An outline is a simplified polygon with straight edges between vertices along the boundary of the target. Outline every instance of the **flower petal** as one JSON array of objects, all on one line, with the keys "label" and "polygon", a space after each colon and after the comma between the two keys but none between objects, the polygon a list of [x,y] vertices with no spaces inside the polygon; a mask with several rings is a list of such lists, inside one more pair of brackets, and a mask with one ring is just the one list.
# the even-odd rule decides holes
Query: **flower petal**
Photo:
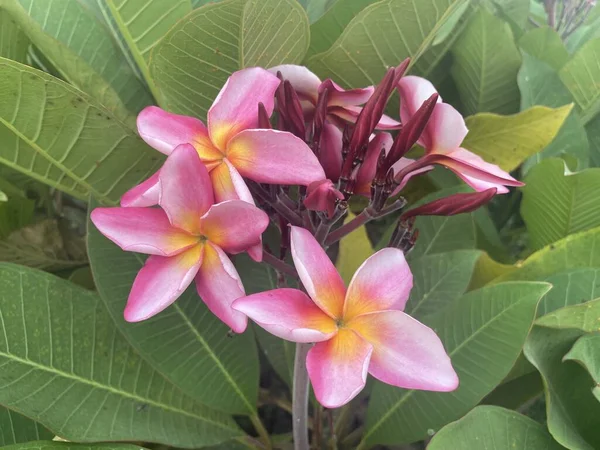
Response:
[{"label": "flower petal", "polygon": [[351,401],[365,386],[371,356],[373,349],[371,345],[351,330],[347,329],[340,329],[336,335],[328,341],[318,343],[308,352],[306,364],[308,372],[316,398],[322,405],[328,408],[337,408]]},{"label": "flower petal", "polygon": [[254,204],[253,198],[245,182],[242,177],[233,165],[225,158],[222,163],[209,172],[214,191],[215,201],[220,203],[229,200],[242,200],[249,203]]},{"label": "flower petal", "polygon": [[370,86],[365,88],[360,88],[348,90],[345,90],[330,79],[327,79],[321,83],[318,89],[319,94],[328,88],[328,106],[355,106],[365,104],[374,92],[374,87]]},{"label": "flower petal", "polygon": [[457,388],[459,381],[441,341],[434,331],[401,311],[385,311],[358,316],[346,325],[354,330],[366,340],[373,345],[373,352],[369,369],[369,373],[378,379],[388,384],[408,389],[417,389],[444,392],[452,391]]},{"label": "flower petal", "polygon": [[282,288],[263,292],[240,298],[234,302],[233,309],[242,312],[267,331],[276,336],[290,341],[304,343],[326,341],[336,334],[337,327],[333,319],[327,315],[305,294],[300,290],[288,288]]},{"label": "flower petal", "polygon": [[[338,117],[349,123],[355,123],[363,107],[355,106],[346,106],[342,107],[338,106],[332,106],[328,108],[328,114]],[[380,130],[393,129],[398,129],[401,125],[399,122],[384,114],[378,123],[375,128]]]},{"label": "flower petal", "polygon": [[191,145],[185,144],[177,147],[169,157],[161,169],[159,174],[160,186],[159,204],[164,209],[173,225],[192,233],[197,233],[200,229],[200,218],[210,207],[214,201],[211,182],[206,168]]},{"label": "flower petal", "polygon": [[274,98],[275,92],[280,83],[278,78],[264,69],[257,67],[237,71],[231,75],[215,100],[208,112],[208,129],[212,141],[217,148],[223,151],[227,148],[229,140],[242,130],[258,127],[258,104],[262,102],[270,117],[274,107]]},{"label": "flower petal", "polygon": [[392,136],[388,133],[383,132],[377,134],[370,140],[365,158],[359,169],[356,180],[356,184],[355,193],[363,195],[370,196],[371,182],[375,176],[379,157],[382,149],[387,154],[393,142]]},{"label": "flower petal", "polygon": [[[401,97],[400,114],[401,123],[407,122],[415,113],[427,99],[437,92],[432,83],[424,78],[416,76],[404,76],[399,80],[398,89]],[[438,99],[438,103],[442,102],[441,96]]]},{"label": "flower petal", "polygon": [[174,255],[198,243],[198,238],[182,230],[176,228],[171,225],[166,214],[159,208],[118,207],[112,208],[95,208],[91,214],[91,220],[100,232],[124,250],[156,255],[169,256]]},{"label": "flower petal", "polygon": [[337,182],[341,173],[342,163],[342,132],[334,125],[329,123],[325,123],[322,132],[319,147],[319,161],[325,173],[326,177],[333,181]]},{"label": "flower petal", "polygon": [[295,89],[301,100],[310,100],[311,102],[316,104],[318,93],[318,89],[321,82],[318,77],[304,66],[286,64],[273,67],[267,70],[277,76],[277,72],[281,72],[283,79],[289,81],[294,89]]},{"label": "flower petal", "polygon": [[201,267],[196,277],[196,285],[198,293],[209,309],[235,332],[240,334],[247,328],[247,316],[240,312],[232,309],[232,303],[237,299],[244,296],[245,292],[237,270],[225,253],[217,246],[206,242],[204,252],[204,259]]},{"label": "flower petal", "polygon": [[330,179],[324,179],[310,184],[307,189],[307,193],[304,204],[308,210],[315,211],[327,211],[329,218],[333,217],[337,200],[343,200],[344,198],[343,194],[335,188]]},{"label": "flower petal", "polygon": [[228,159],[241,175],[261,183],[284,184],[294,185],[295,184],[306,185],[325,178],[325,174],[317,158],[305,142],[290,133],[274,130],[245,130],[236,135],[229,143],[227,154]]},{"label": "flower petal", "polygon": [[344,306],[344,320],[346,321],[362,314],[389,309],[403,310],[413,285],[413,277],[402,250],[393,248],[384,248],[368,258],[358,269],[354,275],[349,285]]},{"label": "flower petal", "polygon": [[202,158],[210,160],[222,157],[222,154],[212,145],[206,128],[202,122],[198,119],[191,117],[170,113],[155,106],[149,106],[140,112],[137,118],[137,122],[138,132],[144,141],[157,150],[165,154],[169,155],[178,145],[188,143],[194,146]]},{"label": "flower petal", "polygon": [[301,281],[308,294],[319,307],[327,314],[334,319],[342,317],[343,308],[346,291],[343,281],[337,270],[325,252],[309,231],[303,228],[292,226],[290,236],[292,256]]},{"label": "flower petal", "polygon": [[448,153],[458,148],[464,139],[468,132],[465,122],[461,114],[454,108],[450,105],[445,103],[438,103],[435,106],[432,114],[428,122],[424,133],[426,138],[422,143],[428,151],[433,151],[437,153]]},{"label": "flower petal", "polygon": [[124,207],[144,207],[157,205],[159,198],[159,170],[149,178],[125,193],[121,198],[120,204]]},{"label": "flower petal", "polygon": [[175,301],[191,283],[202,262],[203,245],[197,245],[173,257],[155,256],[150,256],[138,274],[133,284],[124,313],[125,320],[129,322],[136,322],[145,320],[159,313]]},{"label": "flower petal", "polygon": [[258,243],[262,234],[269,224],[269,218],[267,214],[252,204],[239,200],[230,200],[212,206],[201,219],[201,232],[210,241],[229,253],[239,253]]}]

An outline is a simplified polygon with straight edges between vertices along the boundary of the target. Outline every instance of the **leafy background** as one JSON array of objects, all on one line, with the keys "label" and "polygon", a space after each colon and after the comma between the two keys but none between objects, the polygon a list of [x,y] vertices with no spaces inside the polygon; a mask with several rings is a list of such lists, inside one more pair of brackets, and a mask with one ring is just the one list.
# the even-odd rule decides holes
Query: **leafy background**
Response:
[{"label": "leafy background", "polygon": [[[376,84],[387,68],[411,56],[410,73],[430,78],[445,99],[464,114],[470,131],[463,145],[527,183],[476,212],[452,217],[418,217],[419,238],[409,260],[416,281],[406,311],[438,331],[462,380],[457,392],[442,394],[395,389],[370,379],[367,390],[349,406],[333,413],[337,449],[393,447],[417,442],[413,448],[444,449],[507,448],[592,450],[600,447],[600,321],[600,241],[600,6],[594,6],[574,30],[551,18],[539,0],[158,0],[0,0],[0,329],[0,444],[17,449],[60,450],[101,448],[131,450],[139,446],[109,442],[126,441],[153,448],[158,444],[180,448],[257,448],[257,439],[278,449],[289,446],[290,390],[294,347],[258,329],[233,337],[191,292],[151,321],[127,325],[120,315],[133,278],[144,260],[138,255],[121,252],[87,222],[88,207],[116,203],[123,192],[156,171],[163,158],[136,135],[135,115],[149,104],[202,118],[231,72],[254,65],[304,64],[323,79],[330,77],[347,88]],[[365,258],[386,244],[394,225],[388,221],[362,227],[343,239],[336,251],[338,267],[346,281]],[[449,172],[438,169],[411,182],[403,193],[412,207],[465,189]],[[234,259],[249,293],[276,287],[276,274],[240,255]],[[388,112],[397,115],[398,100],[393,98]]]}]

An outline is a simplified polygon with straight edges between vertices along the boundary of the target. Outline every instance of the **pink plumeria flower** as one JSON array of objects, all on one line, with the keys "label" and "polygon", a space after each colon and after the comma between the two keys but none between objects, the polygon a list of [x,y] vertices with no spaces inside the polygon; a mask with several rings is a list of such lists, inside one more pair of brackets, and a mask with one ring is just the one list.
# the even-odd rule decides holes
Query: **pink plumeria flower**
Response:
[{"label": "pink plumeria flower", "polygon": [[236,332],[243,332],[247,325],[247,316],[231,308],[231,303],[245,293],[237,271],[225,252],[238,253],[257,243],[269,222],[268,216],[255,206],[241,200],[232,200],[214,204],[214,196],[208,172],[198,157],[196,149],[187,143],[177,147],[167,159],[159,174],[159,203],[161,208],[135,207],[96,208],[91,215],[91,220],[100,231],[124,250],[145,253],[151,255],[136,277],[128,299],[124,314],[126,320],[132,322],[148,319],[166,308],[176,300],[194,280],[199,294],[210,310]]},{"label": "pink plumeria flower", "polygon": [[[482,158],[460,146],[468,132],[464,119],[458,111],[450,105],[442,102],[440,96],[424,131],[417,142],[426,149],[427,154],[425,158],[427,163],[434,163],[442,165],[453,171],[470,186],[479,191],[484,191],[491,188],[496,188],[499,194],[508,192],[507,186],[522,186],[523,184],[515,179],[496,165],[485,162]],[[404,124],[430,96],[436,93],[434,86],[426,79],[415,76],[404,76],[399,83],[399,89],[401,98],[400,117]]]},{"label": "pink plumeria flower", "polygon": [[334,214],[336,202],[344,199],[344,195],[336,188],[331,180],[325,179],[310,184],[307,189],[304,204],[307,209],[314,211],[326,211],[329,217],[332,218]]},{"label": "pink plumeria flower", "polygon": [[347,290],[335,267],[312,235],[306,229],[291,227],[291,249],[295,266],[308,295],[297,289],[277,289],[240,298],[234,302],[233,308],[246,314],[259,325],[276,336],[295,342],[306,343],[317,342],[307,355],[307,369],[317,398],[324,407],[333,408],[346,404],[364,388],[368,373],[385,383],[404,388],[446,392],[458,388],[458,378],[440,340],[434,331],[402,312],[412,287],[412,275],[401,250],[390,248],[382,249],[365,261],[355,274]]},{"label": "pink plumeria flower", "polygon": [[[374,91],[374,86],[358,89],[345,90],[330,79],[322,81],[313,73],[304,66],[292,65],[279,65],[268,70],[273,73],[281,72],[284,80],[288,80],[296,91],[302,103],[306,118],[311,119],[320,93],[328,88],[327,112],[329,121],[343,128],[346,122],[354,123],[362,109],[361,105],[370,98]],[[383,115],[377,126],[378,129],[396,129],[401,124],[388,116]]]},{"label": "pink plumeria flower", "polygon": [[[208,169],[217,202],[236,199],[254,203],[251,195],[242,177],[262,183],[304,185],[325,178],[323,171],[315,155],[305,143],[290,133],[268,129],[258,129],[258,104],[262,102],[269,116],[273,113],[274,95],[281,80],[262,68],[248,68],[232,74],[208,111],[207,128],[199,119],[170,113],[154,106],[147,107],[138,116],[137,123],[139,134],[149,145],[168,156],[179,144],[190,143],[196,150],[198,155]],[[148,206],[156,203],[158,175],[154,176],[129,192],[122,199],[122,206]]]}]

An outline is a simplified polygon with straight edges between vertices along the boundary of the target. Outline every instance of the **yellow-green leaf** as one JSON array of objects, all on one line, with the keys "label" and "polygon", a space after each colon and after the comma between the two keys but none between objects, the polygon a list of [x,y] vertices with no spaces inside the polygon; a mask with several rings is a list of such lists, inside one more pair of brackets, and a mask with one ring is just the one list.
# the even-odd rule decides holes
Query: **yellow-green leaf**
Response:
[{"label": "yellow-green leaf", "polygon": [[[367,235],[365,226],[362,226],[355,230],[341,240],[339,246],[339,251],[336,266],[347,286],[356,271],[360,266],[373,252],[373,248]],[[345,224],[355,218],[355,215],[350,211],[345,220]]]},{"label": "yellow-green leaf", "polygon": [[514,265],[498,263],[486,253],[482,253],[475,265],[469,287],[469,290],[473,290],[482,287],[498,277],[506,274],[516,269]]},{"label": "yellow-green leaf", "polygon": [[535,106],[517,114],[506,116],[488,113],[483,113],[468,117],[466,123],[470,131],[462,145],[465,148],[477,154],[489,162],[497,165],[504,170],[511,171],[518,167],[524,160],[545,148],[554,138],[574,105],[570,104],[559,108],[552,108],[541,106]]}]

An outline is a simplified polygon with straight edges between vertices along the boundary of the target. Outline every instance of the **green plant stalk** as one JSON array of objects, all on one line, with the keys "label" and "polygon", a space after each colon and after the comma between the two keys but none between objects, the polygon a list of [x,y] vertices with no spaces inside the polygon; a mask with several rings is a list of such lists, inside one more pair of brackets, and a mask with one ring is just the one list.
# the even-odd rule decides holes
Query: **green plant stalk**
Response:
[{"label": "green plant stalk", "polygon": [[259,414],[255,414],[249,417],[261,440],[264,444],[266,449],[271,450],[272,448],[270,437],[268,432],[265,428],[263,424],[258,415]]},{"label": "green plant stalk", "polygon": [[292,414],[293,422],[293,438],[295,450],[309,450],[308,423],[309,379],[306,364],[306,360],[307,354],[311,347],[311,344],[299,343],[296,346],[293,380],[293,410]]}]

